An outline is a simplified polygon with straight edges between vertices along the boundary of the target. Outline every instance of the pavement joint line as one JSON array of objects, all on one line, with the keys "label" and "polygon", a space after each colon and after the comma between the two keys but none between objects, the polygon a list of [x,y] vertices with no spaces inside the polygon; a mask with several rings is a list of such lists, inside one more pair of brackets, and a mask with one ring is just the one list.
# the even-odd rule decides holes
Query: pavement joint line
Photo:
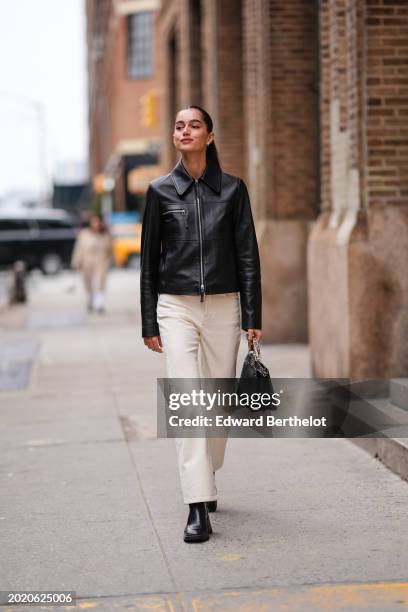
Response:
[{"label": "pavement joint line", "polygon": [[[124,439],[131,463],[133,466],[146,511],[148,517],[151,524],[152,530],[155,535],[164,562],[168,572],[169,577],[175,589],[175,592],[179,592],[177,582],[171,569],[169,561],[165,552],[164,547],[155,524],[153,517],[143,486],[141,477],[129,442],[126,438],[126,436],[122,426],[122,421],[120,417],[120,409],[117,398],[117,393],[113,393],[113,400],[115,408],[116,416],[119,422],[121,430],[123,431]],[[99,335],[98,338],[101,342],[103,351],[102,352],[105,357],[109,377],[111,384],[113,381],[113,376],[108,355],[106,344],[104,337]]]},{"label": "pavement joint line", "polygon": [[244,591],[267,591],[271,589],[299,589],[307,587],[313,587],[317,588],[322,587],[355,586],[372,586],[376,587],[387,586],[403,586],[408,588],[408,581],[404,580],[396,579],[394,580],[353,581],[317,582],[299,582],[280,584],[271,583],[267,585],[226,586],[215,590],[199,588],[192,590],[156,591],[141,591],[137,593],[129,593],[110,595],[81,596],[77,599],[105,599],[121,597],[153,596],[182,594],[187,595],[205,593],[224,593]]},{"label": "pavement joint line", "polygon": [[24,389],[26,392],[30,392],[37,386],[39,378],[39,372],[40,366],[41,354],[43,347],[43,342],[40,334],[37,334],[36,337],[38,341],[38,350],[37,350],[31,366],[29,379],[26,388]]}]

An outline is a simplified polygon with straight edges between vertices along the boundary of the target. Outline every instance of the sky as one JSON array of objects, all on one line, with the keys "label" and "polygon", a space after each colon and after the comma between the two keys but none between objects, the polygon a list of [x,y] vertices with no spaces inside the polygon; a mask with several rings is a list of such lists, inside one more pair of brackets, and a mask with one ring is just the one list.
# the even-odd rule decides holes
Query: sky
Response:
[{"label": "sky", "polygon": [[87,115],[86,29],[84,0],[0,0],[0,197],[9,191],[16,190],[43,192],[48,188],[56,174],[60,175],[66,165],[87,167],[88,146]]}]

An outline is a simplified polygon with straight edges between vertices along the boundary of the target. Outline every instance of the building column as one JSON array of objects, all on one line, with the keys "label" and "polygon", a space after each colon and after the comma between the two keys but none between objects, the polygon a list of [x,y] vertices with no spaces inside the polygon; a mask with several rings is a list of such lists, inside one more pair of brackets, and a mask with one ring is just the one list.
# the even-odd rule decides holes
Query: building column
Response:
[{"label": "building column", "polygon": [[174,165],[176,156],[172,142],[173,124],[175,113],[180,106],[187,80],[181,78],[182,70],[186,65],[186,56],[182,61],[181,52],[182,47],[186,49],[185,45],[186,38],[181,33],[182,25],[180,18],[180,9],[182,0],[163,4],[160,15],[160,34],[162,42],[161,48],[162,82],[161,110],[162,132],[163,136],[162,140],[161,163],[163,174],[169,171]]},{"label": "building column", "polygon": [[304,342],[308,339],[306,258],[308,235],[311,222],[317,215],[319,206],[318,89],[317,34],[317,16],[315,3],[306,3],[301,0],[288,0],[281,2],[270,0],[244,0],[244,48],[245,102],[247,157],[247,176],[256,220],[262,267],[263,311],[263,336],[266,342]]},{"label": "building column", "polygon": [[309,319],[313,372],[316,376],[360,378],[406,376],[408,372],[408,345],[406,341],[408,329],[408,143],[406,121],[408,113],[406,69],[408,54],[406,43],[408,15],[399,2],[375,3],[362,0],[322,0],[320,22],[322,58],[321,124],[322,128],[322,212],[312,230],[308,249]]}]

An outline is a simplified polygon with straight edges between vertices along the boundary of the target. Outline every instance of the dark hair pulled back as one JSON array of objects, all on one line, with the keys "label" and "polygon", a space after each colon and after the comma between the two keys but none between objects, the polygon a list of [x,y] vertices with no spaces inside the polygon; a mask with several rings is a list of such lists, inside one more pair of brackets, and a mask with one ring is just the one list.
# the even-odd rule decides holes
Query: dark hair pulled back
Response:
[{"label": "dark hair pulled back", "polygon": [[[213,138],[211,143],[206,147],[206,161],[214,161],[220,166],[220,162],[217,149]],[[200,111],[203,120],[209,132],[213,132],[213,122],[211,117],[209,113],[203,108],[197,105],[189,105],[188,108],[194,108]]]}]

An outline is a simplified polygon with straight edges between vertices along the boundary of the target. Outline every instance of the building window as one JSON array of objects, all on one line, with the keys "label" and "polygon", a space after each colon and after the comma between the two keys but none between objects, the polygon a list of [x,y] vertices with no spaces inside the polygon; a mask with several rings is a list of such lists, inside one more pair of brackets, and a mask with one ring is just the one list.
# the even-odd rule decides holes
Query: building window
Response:
[{"label": "building window", "polygon": [[128,76],[133,79],[149,77],[153,75],[153,19],[154,13],[150,11],[148,12],[138,12],[128,16]]}]

